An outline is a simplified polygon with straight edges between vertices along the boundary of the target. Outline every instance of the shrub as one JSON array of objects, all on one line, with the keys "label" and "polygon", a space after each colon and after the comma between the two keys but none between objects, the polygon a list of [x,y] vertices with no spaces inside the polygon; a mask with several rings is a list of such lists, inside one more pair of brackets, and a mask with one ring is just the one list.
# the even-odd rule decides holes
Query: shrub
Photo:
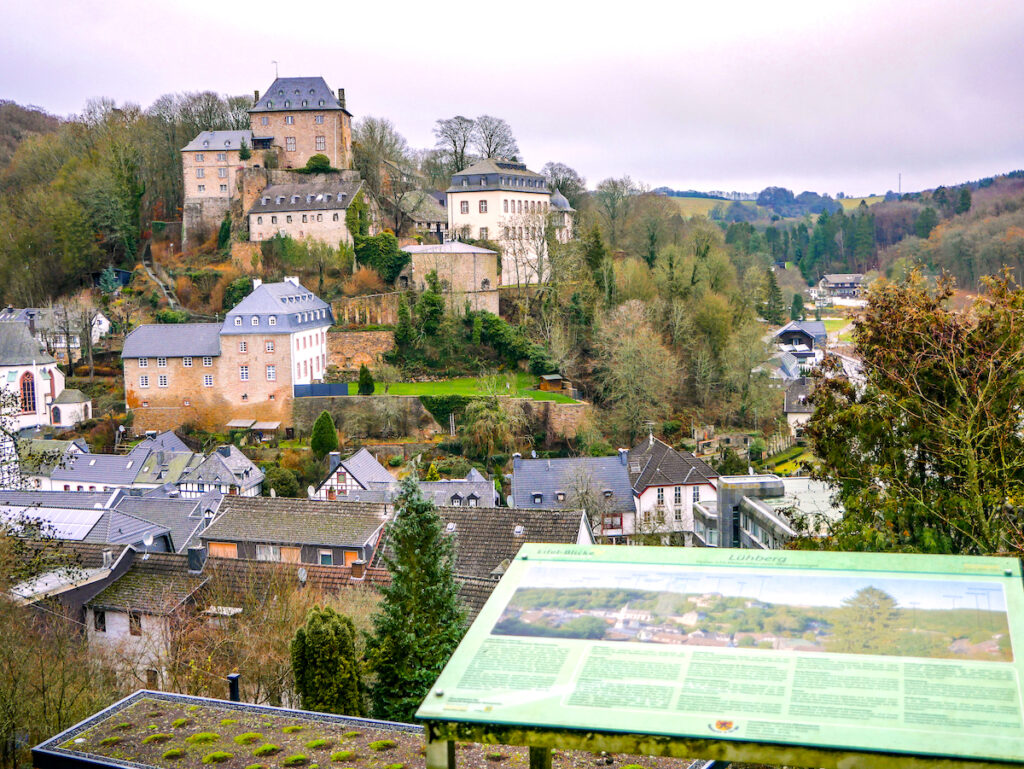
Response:
[{"label": "shrub", "polygon": [[306,743],[305,746],[308,749],[317,749],[328,748],[333,744],[329,739],[317,738]]},{"label": "shrub", "polygon": [[122,737],[118,736],[108,736],[100,741],[100,746],[113,746],[118,744],[122,741]]},{"label": "shrub", "polygon": [[371,267],[362,265],[355,269],[351,277],[344,283],[342,290],[345,296],[358,296],[383,293],[385,286],[378,272]]},{"label": "shrub", "polygon": [[188,313],[182,310],[162,309],[155,313],[154,318],[157,323],[166,324],[180,324],[188,322]]},{"label": "shrub", "polygon": [[266,468],[263,489],[267,496],[272,488],[277,496],[293,498],[299,496],[300,485],[296,476],[292,470],[275,465]]},{"label": "shrub", "polygon": [[304,709],[358,716],[364,715],[363,693],[364,689],[356,653],[356,630],[352,620],[328,607],[312,607],[307,615],[305,624],[296,630],[290,649],[296,689]]},{"label": "shrub", "polygon": [[358,384],[358,395],[373,395],[375,386],[375,382],[371,373],[365,364],[361,364],[359,371]]},{"label": "shrub", "polygon": [[400,467],[403,463],[403,457],[398,455],[392,455],[388,460],[388,465],[393,468]]},{"label": "shrub", "polygon": [[281,751],[280,747],[274,744],[266,743],[253,750],[253,754],[258,757],[269,756]]},{"label": "shrub", "polygon": [[329,412],[325,410],[315,420],[311,433],[310,446],[315,456],[320,460],[329,453],[338,450],[338,441],[337,430]]},{"label": "shrub", "polygon": [[172,721],[171,726],[175,728],[179,728],[187,725],[191,723],[191,719],[186,717],[182,717]]},{"label": "shrub", "polygon": [[349,731],[342,734],[343,738],[355,738],[360,737],[361,733],[357,731]]},{"label": "shrub", "polygon": [[326,155],[317,153],[313,155],[308,159],[304,170],[310,173],[322,173],[334,170],[330,164],[330,159]]},{"label": "shrub", "polygon": [[335,752],[331,754],[330,759],[332,761],[345,761],[353,758],[354,752],[350,750],[341,750]]},{"label": "shrub", "polygon": [[301,731],[305,729],[305,727],[301,725],[290,725],[285,727],[284,727],[282,731],[287,734],[296,733]]},{"label": "shrub", "polygon": [[261,733],[253,732],[247,732],[233,737],[234,742],[239,745],[246,745],[251,744],[263,739],[263,735]]},{"label": "shrub", "polygon": [[303,754],[294,754],[296,755],[289,756],[281,760],[280,765],[286,767],[297,766],[301,766],[307,763],[308,757]]},{"label": "shrub", "polygon": [[146,737],[142,741],[143,744],[158,743],[169,741],[174,736],[168,733],[156,733]]},{"label": "shrub", "polygon": [[238,719],[227,718],[220,720],[220,725],[226,726],[232,725],[238,723]]},{"label": "shrub", "polygon": [[205,744],[215,742],[220,739],[220,735],[212,732],[199,732],[186,738],[186,742],[189,744]]},{"label": "shrub", "polygon": [[233,754],[225,751],[216,751],[205,755],[202,759],[202,764],[208,764],[219,763],[227,761],[233,758]]},{"label": "shrub", "polygon": [[181,748],[172,748],[162,753],[162,758],[168,760],[180,758],[185,755],[185,751]]},{"label": "shrub", "polygon": [[389,750],[396,746],[396,742],[393,740],[386,739],[372,742],[369,744],[369,748],[375,751],[381,752]]}]

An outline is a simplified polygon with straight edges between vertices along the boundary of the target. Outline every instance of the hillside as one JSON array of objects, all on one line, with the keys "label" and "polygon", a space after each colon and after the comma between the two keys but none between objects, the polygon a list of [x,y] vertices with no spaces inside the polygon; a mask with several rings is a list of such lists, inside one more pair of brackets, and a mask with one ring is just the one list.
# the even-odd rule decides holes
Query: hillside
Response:
[{"label": "hillside", "polygon": [[9,100],[0,100],[0,169],[9,163],[20,143],[29,136],[56,131],[61,120],[39,108],[30,106],[24,107]]}]

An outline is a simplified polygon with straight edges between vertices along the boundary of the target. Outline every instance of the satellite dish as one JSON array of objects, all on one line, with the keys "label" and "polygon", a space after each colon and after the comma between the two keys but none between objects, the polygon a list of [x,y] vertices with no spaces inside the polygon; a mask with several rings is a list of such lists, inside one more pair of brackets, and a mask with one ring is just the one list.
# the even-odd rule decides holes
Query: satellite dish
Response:
[{"label": "satellite dish", "polygon": [[507,498],[507,506],[510,508],[514,507],[514,504],[512,495],[508,495]]},{"label": "satellite dish", "polygon": [[311,485],[310,484],[307,488],[307,492],[308,498],[313,498],[315,495],[315,488]]},{"label": "satellite dish", "polygon": [[152,546],[154,542],[154,538],[152,533],[146,533],[143,538],[143,543],[147,548]]},{"label": "satellite dish", "polygon": [[305,584],[307,577],[307,571],[304,567],[300,567],[297,571],[297,575],[298,579],[301,584]]},{"label": "satellite dish", "polygon": [[270,497],[272,498],[276,498],[277,494],[276,495],[276,491],[273,487],[270,490]]}]

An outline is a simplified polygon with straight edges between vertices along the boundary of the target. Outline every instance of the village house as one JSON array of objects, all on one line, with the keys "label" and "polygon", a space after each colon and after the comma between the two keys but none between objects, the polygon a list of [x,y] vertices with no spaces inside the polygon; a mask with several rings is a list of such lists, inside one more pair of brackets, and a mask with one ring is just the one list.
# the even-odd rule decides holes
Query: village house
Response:
[{"label": "village house", "polygon": [[441,244],[403,246],[403,250],[411,254],[411,262],[400,274],[397,281],[398,287],[403,289],[412,286],[422,292],[426,287],[426,276],[431,272],[436,272],[450,309],[462,313],[467,301],[472,311],[484,310],[495,314],[499,313],[499,298],[497,288],[499,284],[499,259],[496,251],[455,241]]},{"label": "village house", "polygon": [[257,284],[252,292],[227,314],[223,323],[142,325],[126,337],[123,351],[126,403],[134,415],[135,431],[175,429],[188,421],[206,429],[221,429],[234,419],[258,420],[275,425],[292,423],[293,386],[322,380],[327,366],[326,330],[334,323],[330,306],[299,284],[298,278],[288,277],[281,283]]},{"label": "village house", "polygon": [[815,300],[842,299],[854,299],[859,297],[862,291],[864,275],[859,273],[851,274],[827,274],[822,277],[813,291]]},{"label": "village house", "polygon": [[619,449],[617,457],[586,457],[526,460],[516,453],[513,459],[512,497],[514,506],[524,508],[555,507],[584,507],[590,515],[596,535],[604,542],[622,544],[634,541],[640,535],[653,536],[667,542],[690,544],[693,527],[693,508],[699,501],[715,499],[718,475],[711,467],[688,452],[678,451],[651,436],[631,449]]},{"label": "village house", "polygon": [[546,254],[546,231],[550,214],[560,242],[568,242],[573,236],[571,210],[561,194],[555,199],[543,176],[530,170],[522,163],[488,157],[453,175],[447,193],[448,230],[451,236],[463,239],[492,240],[501,246],[503,254],[502,284],[535,283],[544,280],[546,276],[539,274]]},{"label": "village house", "polygon": [[802,377],[788,384],[785,391],[784,412],[789,428],[793,435],[798,438],[802,436],[804,426],[812,415],[814,408],[810,401],[812,390],[812,380],[807,377]]},{"label": "village house", "polygon": [[349,205],[361,188],[362,182],[339,180],[306,184],[279,184],[266,187],[248,211],[250,241],[257,242],[281,235],[286,235],[298,240],[308,238],[320,240],[336,248],[341,243],[352,245],[352,236],[346,224],[346,213]]},{"label": "village house", "polygon": [[[51,355],[61,364],[74,363],[83,357],[79,324],[80,320],[75,312],[62,307],[34,308],[16,308],[9,305],[0,310],[0,323],[20,323],[26,325],[30,332]],[[109,332],[111,326],[110,321],[103,313],[97,310],[91,310],[89,342],[94,346]]]}]

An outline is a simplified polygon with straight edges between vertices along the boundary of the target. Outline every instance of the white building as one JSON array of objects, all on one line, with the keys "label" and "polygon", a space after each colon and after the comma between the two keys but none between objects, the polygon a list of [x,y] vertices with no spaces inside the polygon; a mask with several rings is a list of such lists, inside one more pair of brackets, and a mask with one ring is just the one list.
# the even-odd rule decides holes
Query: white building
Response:
[{"label": "white building", "polygon": [[546,278],[546,229],[554,226],[559,241],[566,242],[572,237],[572,210],[565,198],[549,189],[543,176],[529,170],[521,163],[499,159],[485,159],[455,174],[447,191],[448,231],[451,236],[464,239],[493,241],[500,245],[503,253],[502,280],[503,284],[536,283]]},{"label": "white building", "polygon": [[22,323],[0,323],[0,386],[7,391],[5,401],[9,401],[14,413],[8,414],[10,421],[8,427],[15,431],[51,424],[50,406],[64,390],[65,380],[53,357],[46,353],[30,332],[28,326]]}]

